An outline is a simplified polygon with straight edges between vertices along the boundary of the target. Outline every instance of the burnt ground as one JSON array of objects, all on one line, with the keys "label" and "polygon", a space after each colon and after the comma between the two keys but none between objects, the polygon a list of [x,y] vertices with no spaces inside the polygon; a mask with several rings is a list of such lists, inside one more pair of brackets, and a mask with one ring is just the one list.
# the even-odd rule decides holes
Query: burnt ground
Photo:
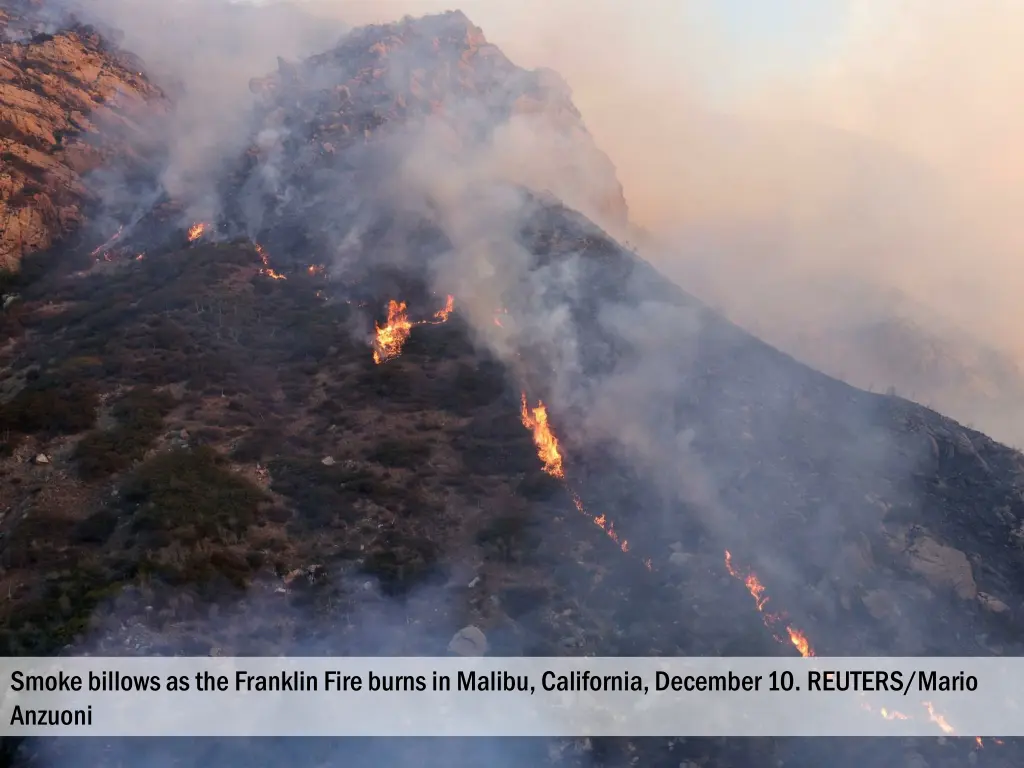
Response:
[{"label": "burnt ground", "polygon": [[[521,389],[509,371],[476,344],[457,308],[448,323],[416,327],[400,358],[375,366],[367,341],[367,319],[392,296],[372,286],[402,284],[414,313],[428,316],[444,303],[410,277],[367,276],[359,301],[345,298],[341,286],[296,268],[282,281],[264,275],[254,246],[237,241],[148,254],[75,274],[75,263],[24,279],[4,316],[0,553],[0,644],[7,655],[47,655],[85,649],[110,654],[443,654],[453,631],[469,623],[483,628],[495,655],[792,655],[765,627],[742,583],[728,575],[715,533],[695,505],[655,489],[639,464],[574,432],[569,413],[552,416],[565,446],[569,479],[588,507],[608,514],[632,544],[628,554],[574,507],[564,486],[545,475],[519,414]],[[780,541],[775,560],[793,552],[790,572],[760,562],[752,544],[737,535],[736,555],[759,570],[775,602],[789,611],[822,655],[1020,653],[1020,456],[925,409],[895,398],[868,395],[815,373],[726,324],[716,323],[680,359],[687,385],[674,418],[698,428],[690,450],[708,466],[740,467],[737,475],[718,477],[718,501],[755,528],[767,520]],[[276,764],[280,762],[370,764],[413,758],[433,766],[506,760],[520,764],[703,766],[938,765],[1020,765],[1018,743],[978,748],[967,736],[942,740],[610,739],[576,742],[263,741],[6,743],[6,764]],[[562,227],[565,237],[534,243],[540,263],[560,257],[559,242],[584,255],[584,296],[605,296],[628,277],[673,306],[688,300],[607,240],[591,237],[582,247],[572,221],[555,214],[542,227]],[[1005,610],[998,613],[944,570],[922,571],[922,539],[965,554],[976,591],[997,596]],[[877,433],[910,464],[858,460]],[[908,633],[898,618],[909,605],[928,619]],[[573,307],[582,328],[595,308],[584,300]],[[595,349],[613,343],[595,331]]]}]

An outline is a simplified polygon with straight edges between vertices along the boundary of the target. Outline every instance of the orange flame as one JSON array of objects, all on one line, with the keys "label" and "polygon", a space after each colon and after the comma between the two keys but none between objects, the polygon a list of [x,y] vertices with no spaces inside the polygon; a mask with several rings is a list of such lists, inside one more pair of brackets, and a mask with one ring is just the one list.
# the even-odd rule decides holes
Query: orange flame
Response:
[{"label": "orange flame", "polygon": [[[984,749],[985,747],[982,737],[975,737],[975,741],[979,749]],[[992,738],[991,740],[993,744],[999,745],[1003,745],[1004,741],[1000,739],[996,738]]]},{"label": "orange flame", "polygon": [[405,301],[400,303],[392,299],[388,306],[388,318],[386,326],[375,325],[376,329],[375,348],[373,352],[374,363],[380,364],[400,355],[403,345],[411,333],[412,323],[408,320]]},{"label": "orange flame", "polygon": [[93,250],[90,254],[91,257],[96,257],[98,256],[112,245],[120,238],[123,233],[124,226],[122,224],[115,233],[115,234],[102,244]]},{"label": "orange flame", "polygon": [[442,309],[435,313],[434,318],[441,323],[443,323],[447,321],[454,308],[454,298],[452,295],[448,295],[446,299],[446,304]]},{"label": "orange flame", "polygon": [[410,321],[407,314],[407,306],[405,302],[389,301],[388,310],[388,320],[385,326],[375,324],[376,336],[373,343],[374,347],[373,357],[376,364],[380,364],[400,355],[404,344],[411,334],[411,330],[414,326],[423,325],[436,325],[446,323],[454,308],[454,299],[453,295],[447,295],[445,306],[433,315],[433,319],[414,322]]},{"label": "orange flame", "polygon": [[557,439],[552,432],[548,420],[547,410],[542,401],[538,401],[537,407],[532,409],[528,407],[525,391],[522,395],[521,419],[524,426],[532,432],[534,442],[537,447],[539,456],[543,464],[543,470],[553,477],[564,478],[564,472]]},{"label": "orange flame", "polygon": [[909,716],[897,711],[890,711],[882,707],[881,712],[882,717],[888,720],[910,720]]},{"label": "orange flame", "polygon": [[941,714],[935,712],[932,702],[924,702],[923,704],[927,709],[930,720],[937,725],[946,734],[954,734],[954,730]]},{"label": "orange flame", "polygon": [[805,635],[799,631],[787,626],[786,628],[792,643],[802,657],[809,657],[814,655],[813,651],[810,646],[809,642]]},{"label": "orange flame", "polygon": [[263,275],[275,280],[286,280],[287,277],[271,268],[269,262],[269,257],[263,248],[258,243],[254,243],[254,247],[257,253],[260,257],[264,267],[260,269],[258,274]]},{"label": "orange flame", "polygon": [[[725,566],[730,575],[742,581],[755,601],[758,611],[762,613],[765,626],[775,634],[775,625],[784,624],[790,642],[803,657],[812,657],[816,655],[807,638],[802,632],[785,623],[783,614],[771,613],[764,610],[768,600],[766,589],[753,572],[749,572],[744,577],[733,564],[731,552],[725,550]],[[931,702],[924,702],[930,720],[937,725],[946,734],[954,734],[954,730],[941,714],[936,713]],[[884,708],[879,713],[887,720],[910,720],[909,716],[897,711],[890,711]],[[984,746],[981,737],[974,737],[980,749]],[[862,707],[868,711],[873,711],[869,705],[862,703]],[[1000,740],[994,739],[995,744],[1003,744]],[[775,635],[780,642],[784,642],[779,636]]]},{"label": "orange flame", "polygon": [[325,269],[324,265],[310,265],[307,269],[307,273],[313,276],[319,275],[324,273]]},{"label": "orange flame", "polygon": [[802,657],[810,657],[815,655],[806,636],[800,631],[785,623],[781,614],[771,613],[763,610],[770,599],[766,596],[766,589],[753,572],[749,572],[745,575],[741,574],[732,563],[732,554],[726,549],[725,554],[725,566],[730,575],[744,582],[747,589],[755,601],[758,611],[762,613],[764,624],[775,633],[775,627],[783,622],[790,642]]},{"label": "orange flame", "polygon": [[205,231],[206,227],[205,223],[199,222],[191,226],[188,231],[188,240],[190,243],[195,241],[202,237]]},{"label": "orange flame", "polygon": [[[551,476],[565,481],[565,475],[559,443],[551,429],[548,419],[547,408],[541,400],[535,408],[530,408],[524,391],[521,402],[521,421],[526,428],[530,430],[545,472]],[[572,502],[579,513],[591,519],[593,523],[603,530],[608,537],[617,544],[622,552],[626,553],[630,552],[630,546],[627,540],[621,538],[605,514],[596,516],[587,510],[578,494],[570,490]],[[645,558],[642,562],[648,571],[653,570],[650,558]]]}]

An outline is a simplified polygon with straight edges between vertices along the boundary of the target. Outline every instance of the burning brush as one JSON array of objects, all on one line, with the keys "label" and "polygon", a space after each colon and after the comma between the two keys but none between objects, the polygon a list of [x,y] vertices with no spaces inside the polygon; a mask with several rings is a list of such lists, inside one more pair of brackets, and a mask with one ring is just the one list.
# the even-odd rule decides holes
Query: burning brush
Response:
[{"label": "burning brush", "polygon": [[381,364],[399,356],[405,343],[408,339],[414,326],[423,325],[436,325],[446,323],[454,309],[454,297],[448,294],[444,307],[435,313],[432,319],[413,322],[409,320],[406,303],[391,299],[388,304],[388,319],[384,326],[375,323],[375,336],[372,343],[374,363]]},{"label": "burning brush", "polygon": [[[547,409],[543,402],[539,400],[536,407],[530,408],[526,395],[523,391],[521,402],[521,422],[530,431],[545,473],[564,482],[566,478],[559,443],[549,424]],[[621,551],[625,553],[630,552],[630,545],[626,539],[620,538],[612,523],[605,514],[595,515],[586,509],[580,497],[576,492],[569,489],[575,507],[579,513],[591,519],[594,524],[603,530],[608,537],[617,544]],[[652,566],[650,557],[642,560],[647,570],[652,571]]]},{"label": "burning brush", "polygon": [[781,624],[785,628],[789,641],[803,658],[815,655],[806,636],[801,632],[785,622],[785,618],[780,614],[764,610],[769,600],[766,594],[766,588],[752,571],[743,574],[734,566],[731,553],[726,549],[725,554],[725,565],[728,572],[735,578],[744,582],[750,595],[754,598],[757,609],[762,615],[766,626],[781,643],[783,641],[775,631]]},{"label": "burning brush", "polygon": [[103,256],[107,250],[115,244],[121,237],[124,231],[124,226],[120,225],[113,236],[93,250],[89,255],[93,258],[99,258]]},{"label": "burning brush", "polygon": [[277,272],[270,267],[269,258],[266,252],[258,243],[254,243],[254,247],[261,260],[263,267],[259,270],[259,274],[269,277],[275,280],[287,280],[286,276]]}]

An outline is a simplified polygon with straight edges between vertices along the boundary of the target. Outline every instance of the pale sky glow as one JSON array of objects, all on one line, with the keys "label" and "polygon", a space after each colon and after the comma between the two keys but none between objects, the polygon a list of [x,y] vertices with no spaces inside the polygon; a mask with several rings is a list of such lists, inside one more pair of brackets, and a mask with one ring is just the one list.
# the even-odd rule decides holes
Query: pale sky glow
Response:
[{"label": "pale sky glow", "polygon": [[847,0],[783,0],[775,2],[760,0],[708,0],[695,6],[696,23],[708,26],[723,44],[727,66],[709,74],[709,89],[723,95],[755,85],[767,78],[789,75],[820,66],[821,62],[833,54],[844,28],[849,10]]}]

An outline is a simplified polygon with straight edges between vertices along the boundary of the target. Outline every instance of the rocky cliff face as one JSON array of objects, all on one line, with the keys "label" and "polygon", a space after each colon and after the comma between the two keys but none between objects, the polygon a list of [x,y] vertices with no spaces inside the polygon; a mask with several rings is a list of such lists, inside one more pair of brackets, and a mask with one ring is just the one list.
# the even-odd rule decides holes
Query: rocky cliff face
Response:
[{"label": "rocky cliff face", "polygon": [[[297,64],[280,61],[278,72],[250,83],[260,98],[257,135],[244,176],[250,205],[255,202],[265,226],[297,212],[288,190],[303,190],[302,218],[313,235],[329,222],[337,229],[338,205],[332,200],[323,211],[323,221],[310,209],[311,187],[343,187],[340,177],[364,166],[362,149],[369,143],[380,144],[397,129],[408,135],[428,123],[451,132],[443,149],[467,156],[486,151],[492,176],[556,196],[570,206],[611,226],[624,226],[628,217],[623,191],[610,160],[595,144],[571,99],[569,88],[556,72],[528,71],[516,66],[459,11],[438,16],[360,29],[345,37],[337,48]],[[280,203],[267,211],[264,204],[268,194]]]},{"label": "rocky cliff face", "polygon": [[15,271],[26,254],[45,249],[77,229],[94,194],[83,178],[111,158],[124,165],[139,161],[135,151],[142,138],[139,120],[152,119],[152,109],[159,109],[160,94],[144,78],[139,61],[111,46],[94,28],[74,23],[56,28],[39,3],[6,3],[0,10],[0,269]]}]

